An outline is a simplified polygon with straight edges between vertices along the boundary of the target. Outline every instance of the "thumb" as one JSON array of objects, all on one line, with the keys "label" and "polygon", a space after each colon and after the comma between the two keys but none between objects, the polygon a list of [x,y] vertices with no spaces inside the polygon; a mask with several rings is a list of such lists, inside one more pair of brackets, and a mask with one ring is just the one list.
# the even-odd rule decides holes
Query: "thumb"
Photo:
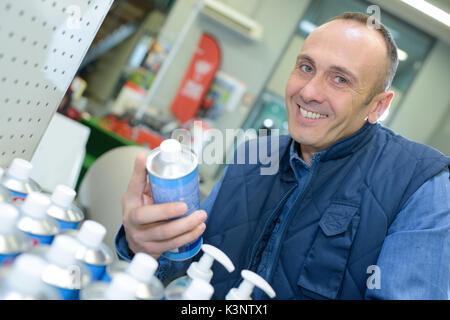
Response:
[{"label": "thumb", "polygon": [[128,201],[132,201],[135,206],[141,205],[143,196],[147,183],[146,159],[147,157],[145,152],[140,152],[137,156],[134,164],[134,168],[126,192]]}]

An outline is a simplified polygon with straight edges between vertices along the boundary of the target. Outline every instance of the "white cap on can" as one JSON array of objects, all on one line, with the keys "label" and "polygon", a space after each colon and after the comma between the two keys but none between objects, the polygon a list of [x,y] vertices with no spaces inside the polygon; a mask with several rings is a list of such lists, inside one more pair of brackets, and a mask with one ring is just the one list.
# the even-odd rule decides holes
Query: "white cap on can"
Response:
[{"label": "white cap on can", "polygon": [[128,274],[122,272],[113,276],[113,278],[110,284],[106,290],[104,294],[104,298],[108,300],[136,300],[136,292],[138,285],[138,281]]},{"label": "white cap on can", "polygon": [[70,207],[70,206],[75,198],[76,194],[75,190],[67,186],[63,185],[57,185],[54,191],[51,196],[51,201],[57,205],[61,207],[66,208]]},{"label": "white cap on can", "polygon": [[44,285],[41,279],[41,276],[47,264],[44,259],[36,255],[24,253],[19,256],[14,262],[11,268],[11,271],[7,279],[9,285],[15,290],[22,292],[26,292],[32,294],[36,293],[42,289]]},{"label": "white cap on can", "polygon": [[148,283],[150,282],[158,266],[158,262],[151,256],[142,252],[138,252],[140,253],[136,253],[132,260],[127,269],[127,273],[134,277],[136,279],[141,282]]},{"label": "white cap on can", "polygon": [[168,163],[173,163],[177,162],[180,158],[181,152],[181,145],[179,141],[175,139],[167,139],[162,142],[160,146],[161,152],[161,160]]},{"label": "white cap on can", "polygon": [[62,267],[66,267],[70,265],[75,263],[75,256],[78,249],[79,245],[75,239],[69,235],[59,234],[54,239],[50,247],[47,252],[46,257],[48,261],[54,264],[58,265]]},{"label": "white cap on can", "polygon": [[15,228],[17,222],[19,217],[19,213],[17,209],[13,205],[6,203],[0,203],[0,233],[5,233],[9,231],[13,228]]},{"label": "white cap on can", "polygon": [[90,248],[98,248],[102,242],[107,232],[105,227],[101,224],[95,221],[91,220],[86,220],[82,225],[77,235],[78,241],[84,245]]},{"label": "white cap on can", "polygon": [[27,197],[21,207],[21,210],[27,215],[36,219],[42,219],[46,217],[46,211],[48,207],[49,207],[51,203],[49,197],[41,193],[37,192],[31,192]]},{"label": "white cap on can", "polygon": [[214,292],[214,289],[211,284],[206,281],[199,278],[194,278],[187,289],[183,292],[182,299],[185,300],[210,300]]},{"label": "white cap on can", "polygon": [[31,163],[30,162],[20,158],[14,158],[9,168],[8,169],[8,174],[13,177],[20,180],[27,180],[29,177],[33,167]]}]

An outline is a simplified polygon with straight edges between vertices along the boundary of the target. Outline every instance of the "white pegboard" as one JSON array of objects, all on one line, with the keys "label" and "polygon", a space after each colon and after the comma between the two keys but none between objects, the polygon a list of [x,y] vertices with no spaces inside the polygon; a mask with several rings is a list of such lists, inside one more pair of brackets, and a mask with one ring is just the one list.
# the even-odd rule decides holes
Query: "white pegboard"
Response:
[{"label": "white pegboard", "polygon": [[8,167],[13,158],[18,157],[30,160],[65,93],[70,84],[98,30],[114,0],[0,0],[0,167]]}]

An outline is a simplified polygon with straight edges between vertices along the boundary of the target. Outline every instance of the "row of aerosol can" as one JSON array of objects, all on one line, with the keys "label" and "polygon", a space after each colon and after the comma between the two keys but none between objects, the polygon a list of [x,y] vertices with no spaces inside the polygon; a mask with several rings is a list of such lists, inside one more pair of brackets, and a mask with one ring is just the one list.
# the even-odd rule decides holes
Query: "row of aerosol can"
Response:
[{"label": "row of aerosol can", "polygon": [[[192,262],[187,270],[187,274],[164,285],[155,275],[159,263],[147,253],[136,253],[130,262],[114,259],[113,251],[102,242],[107,232],[104,226],[94,220],[84,220],[84,213],[73,203],[76,195],[74,190],[63,185],[57,186],[51,195],[43,193],[38,184],[29,177],[33,166],[28,161],[16,158],[5,173],[0,167],[0,299],[23,299],[104,300],[154,299],[181,300],[207,300],[212,298],[214,289],[210,283],[213,276],[212,267],[215,260],[220,263],[231,273],[235,269],[231,260],[220,249],[204,243],[200,238],[190,244],[163,254],[166,258],[177,261],[189,259],[203,249],[203,256],[196,262]],[[196,155],[182,147],[177,140],[168,139],[150,153],[147,159],[147,169],[155,203],[183,201],[188,204],[188,215],[199,208],[198,173]],[[255,285],[266,292],[269,297],[275,297],[275,292],[263,278],[248,270],[243,270],[241,274],[243,279],[239,287],[231,289],[225,299],[249,300]]]}]

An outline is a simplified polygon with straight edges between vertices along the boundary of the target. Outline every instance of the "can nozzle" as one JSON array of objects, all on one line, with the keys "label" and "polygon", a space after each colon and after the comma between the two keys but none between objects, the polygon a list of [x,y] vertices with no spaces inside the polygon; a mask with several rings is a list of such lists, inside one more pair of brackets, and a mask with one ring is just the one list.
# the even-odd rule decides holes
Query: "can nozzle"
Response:
[{"label": "can nozzle", "polygon": [[225,298],[227,300],[249,300],[255,286],[263,290],[270,298],[274,298],[276,295],[272,287],[268,284],[266,280],[265,280],[257,274],[251,271],[247,270],[242,270],[241,274],[244,279],[238,288],[232,288],[228,293]]},{"label": "can nozzle", "polygon": [[216,260],[222,264],[226,268],[228,272],[233,272],[235,268],[232,262],[222,251],[215,247],[207,244],[203,244],[201,249],[205,252],[198,262],[192,262],[187,271],[187,275],[193,279],[196,278],[200,278],[208,282],[212,280],[213,273],[211,269],[214,260]]},{"label": "can nozzle", "polygon": [[127,269],[127,273],[129,274],[139,281],[146,283],[150,282],[158,266],[158,262],[154,258],[147,254],[142,252],[140,252],[135,254]]},{"label": "can nozzle", "polygon": [[7,171],[9,175],[17,179],[22,180],[26,180],[28,179],[33,168],[32,164],[30,162],[20,158],[14,158],[10,166]]},{"label": "can nozzle", "polygon": [[63,185],[57,185],[55,189],[50,198],[52,202],[59,206],[63,208],[69,208],[75,198],[76,194],[76,192],[71,188],[67,186]]},{"label": "can nozzle", "polygon": [[214,289],[210,283],[199,278],[194,278],[187,289],[183,292],[182,297],[183,300],[210,300],[214,292]]},{"label": "can nozzle", "polygon": [[76,237],[81,244],[90,248],[98,248],[101,244],[107,232],[105,227],[101,224],[95,221],[91,220],[86,220],[82,225]]},{"label": "can nozzle", "polygon": [[108,300],[136,300],[136,292],[138,285],[138,281],[128,274],[124,273],[117,273],[113,278],[110,284],[106,290],[104,294],[104,298]]},{"label": "can nozzle", "polygon": [[51,204],[49,197],[41,193],[37,192],[31,192],[27,197],[21,207],[21,210],[27,215],[33,218],[38,219],[44,219],[46,216],[46,210]]},{"label": "can nozzle", "polygon": [[166,139],[160,144],[161,154],[161,160],[168,163],[174,163],[178,161],[180,157],[181,153],[181,145],[179,141],[175,139]]}]

